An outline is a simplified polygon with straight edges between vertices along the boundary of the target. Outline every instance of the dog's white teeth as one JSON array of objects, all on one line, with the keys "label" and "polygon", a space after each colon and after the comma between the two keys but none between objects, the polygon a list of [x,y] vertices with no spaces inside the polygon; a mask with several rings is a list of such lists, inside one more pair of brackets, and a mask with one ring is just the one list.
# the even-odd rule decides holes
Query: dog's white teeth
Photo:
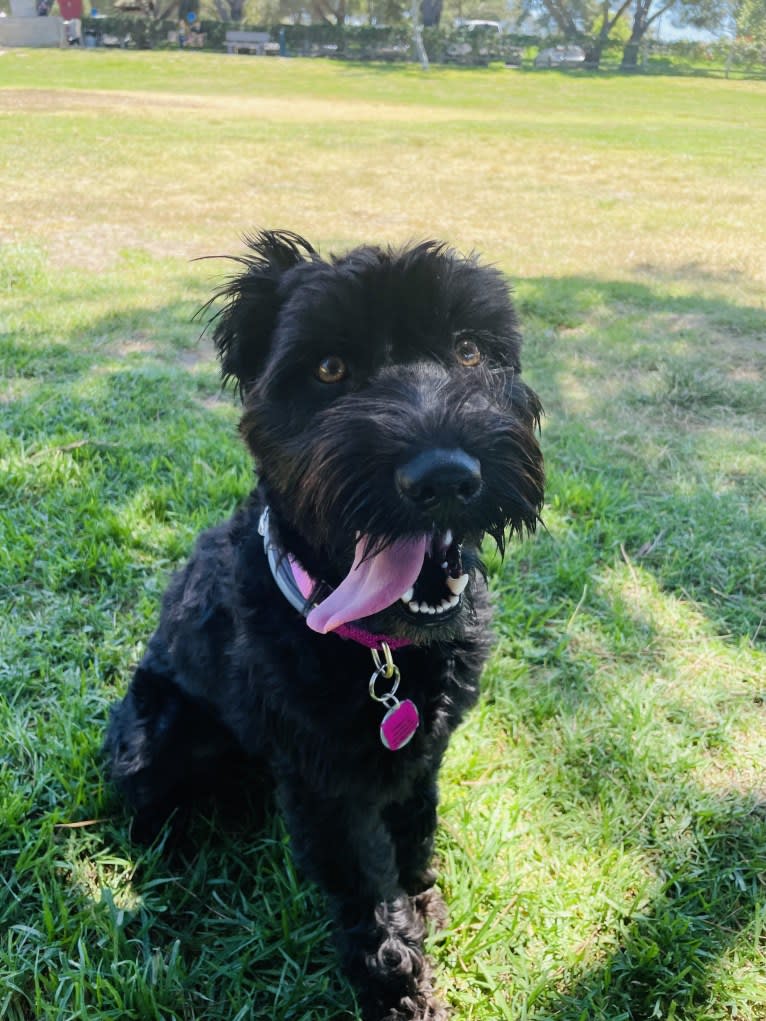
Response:
[{"label": "dog's white teeth", "polygon": [[452,544],[453,540],[453,534],[451,529],[447,529],[443,536],[442,540],[444,545],[444,549],[446,549]]},{"label": "dog's white teeth", "polygon": [[460,597],[456,595],[448,599],[444,599],[436,606],[423,602],[419,603],[413,600],[407,604],[411,613],[416,613],[428,615],[440,615],[458,605],[460,601]]},{"label": "dog's white teeth", "polygon": [[454,596],[459,596],[464,590],[469,580],[468,574],[462,574],[457,578],[453,578],[449,576],[445,579],[447,587]]},{"label": "dog's white teeth", "polygon": [[410,587],[400,598],[403,603],[409,604],[413,600],[414,594],[414,587]]}]

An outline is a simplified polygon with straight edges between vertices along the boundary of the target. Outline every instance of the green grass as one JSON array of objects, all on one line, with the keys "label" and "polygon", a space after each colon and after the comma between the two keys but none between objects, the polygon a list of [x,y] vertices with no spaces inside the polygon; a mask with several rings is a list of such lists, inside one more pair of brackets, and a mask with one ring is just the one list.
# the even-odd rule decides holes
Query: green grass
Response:
[{"label": "green grass", "polygon": [[203,816],[193,828],[197,854],[186,863],[130,844],[128,821],[101,778],[98,752],[109,703],[123,691],[153,625],[164,583],[201,528],[226,516],[251,485],[251,467],[236,438],[236,406],[220,393],[208,343],[190,320],[226,268],[193,256],[238,250],[238,234],[256,224],[298,228],[323,247],[436,234],[482,250],[513,277],[526,332],[526,374],[547,405],[543,439],[550,477],[544,531],[490,566],[498,607],[498,649],[486,673],[484,698],[451,747],[444,773],[438,852],[452,925],[433,945],[440,986],[458,1021],[625,1021],[766,1019],[766,693],[764,597],[766,590],[766,263],[766,84],[435,70],[230,59],[201,54],[11,52],[0,55],[0,181],[6,198],[0,230],[0,795],[0,1017],[12,1020],[95,1019],[318,1020],[356,1017],[350,988],[338,978],[320,896],[294,870],[280,819],[250,828]]}]

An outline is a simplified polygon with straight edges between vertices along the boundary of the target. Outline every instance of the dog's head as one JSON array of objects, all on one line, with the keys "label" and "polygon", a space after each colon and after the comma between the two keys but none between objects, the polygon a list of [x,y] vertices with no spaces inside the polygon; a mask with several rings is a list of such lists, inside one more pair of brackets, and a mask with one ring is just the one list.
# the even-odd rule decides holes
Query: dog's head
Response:
[{"label": "dog's head", "polygon": [[481,539],[488,532],[503,552],[506,531],[534,530],[543,503],[543,462],[536,436],[542,406],[520,377],[520,334],[506,283],[500,273],[435,241],[397,250],[363,246],[326,261],[303,239],[288,232],[264,232],[248,240],[249,252],[238,260],[243,268],[220,295],[226,302],[216,316],[214,336],[225,378],[236,379],[245,407],[240,429],[253,455],[284,546],[309,576],[335,588],[308,616],[309,626],[324,632],[361,619],[368,628],[420,642],[458,635],[470,617]]}]

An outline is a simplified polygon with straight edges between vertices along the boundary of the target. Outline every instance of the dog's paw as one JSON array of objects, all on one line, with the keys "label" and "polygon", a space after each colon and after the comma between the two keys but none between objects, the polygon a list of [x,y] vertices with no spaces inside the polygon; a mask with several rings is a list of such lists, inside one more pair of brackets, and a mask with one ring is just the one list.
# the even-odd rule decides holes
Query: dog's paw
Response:
[{"label": "dog's paw", "polygon": [[412,997],[405,998],[382,1015],[377,1016],[376,1021],[449,1021],[449,1016],[446,1008],[432,993],[422,993]]},{"label": "dog's paw", "polygon": [[[432,970],[431,962],[420,949],[397,937],[388,937],[380,947],[373,961],[368,957],[367,964],[380,998],[372,1010],[364,1013],[365,1021],[447,1021],[448,1015],[445,1007],[436,997],[433,991]],[[440,895],[435,892],[435,897],[441,900]]]},{"label": "dog's paw", "polygon": [[366,958],[366,970],[375,985],[390,994],[402,996],[416,995],[421,982],[424,977],[427,966],[421,949],[391,933],[380,945],[374,954],[368,954]]},{"label": "dog's paw", "polygon": [[423,891],[412,898],[413,906],[418,914],[426,924],[429,929],[438,932],[445,930],[449,921],[447,908],[440,891],[433,885],[431,888]]}]

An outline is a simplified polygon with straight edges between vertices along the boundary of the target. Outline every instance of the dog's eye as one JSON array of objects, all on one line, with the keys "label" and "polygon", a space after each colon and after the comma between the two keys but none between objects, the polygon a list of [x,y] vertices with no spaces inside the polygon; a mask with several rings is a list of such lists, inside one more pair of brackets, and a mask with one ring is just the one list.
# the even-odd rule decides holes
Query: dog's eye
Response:
[{"label": "dog's eye", "polygon": [[340,357],[332,355],[325,358],[318,364],[315,374],[321,382],[331,384],[340,382],[346,377],[348,372],[346,364]]},{"label": "dog's eye", "polygon": [[455,345],[455,353],[460,364],[466,367],[475,367],[479,365],[482,359],[482,355],[476,343],[466,338],[462,338],[457,341]]}]

